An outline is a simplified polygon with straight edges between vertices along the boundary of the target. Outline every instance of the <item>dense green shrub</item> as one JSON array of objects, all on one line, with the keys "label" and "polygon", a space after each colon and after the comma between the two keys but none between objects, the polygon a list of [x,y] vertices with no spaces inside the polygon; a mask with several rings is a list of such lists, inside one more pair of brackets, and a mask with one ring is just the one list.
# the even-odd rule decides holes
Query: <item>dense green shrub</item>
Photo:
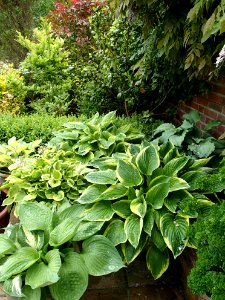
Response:
[{"label": "dense green shrub", "polygon": [[33,35],[32,40],[26,37],[23,37],[19,32],[18,39],[19,43],[29,51],[26,58],[21,63],[19,69],[24,76],[26,80],[27,89],[28,93],[27,98],[28,105],[34,110],[39,113],[49,113],[57,115],[68,113],[70,104],[69,97],[69,93],[72,81],[70,77],[70,71],[72,67],[71,63],[68,57],[69,53],[64,47],[64,40],[61,38],[55,37],[51,29],[51,25],[44,21],[40,29],[37,28],[33,30]]},{"label": "dense green shrub", "polygon": [[65,116],[57,117],[49,115],[37,115],[39,114],[30,115],[14,116],[10,114],[0,114],[0,143],[6,143],[10,138],[14,136],[18,139],[23,139],[27,142],[31,142],[37,139],[42,139],[42,143],[47,143],[52,136],[52,132],[59,129],[63,123],[77,119],[75,116],[71,116],[67,117]]}]

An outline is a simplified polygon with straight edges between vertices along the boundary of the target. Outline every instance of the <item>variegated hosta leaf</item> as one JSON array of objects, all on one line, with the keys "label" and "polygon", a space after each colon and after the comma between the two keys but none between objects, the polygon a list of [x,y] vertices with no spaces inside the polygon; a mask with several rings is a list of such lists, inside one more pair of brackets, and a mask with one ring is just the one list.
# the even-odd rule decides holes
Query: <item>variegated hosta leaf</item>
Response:
[{"label": "variegated hosta leaf", "polygon": [[149,207],[146,214],[144,218],[144,222],[143,229],[149,236],[151,236],[152,228],[153,228],[155,219],[154,214],[154,209],[153,209]]},{"label": "variegated hosta leaf", "polygon": [[137,186],[141,184],[143,179],[142,178],[142,177],[135,165],[129,162],[127,162],[123,160],[119,160],[119,161],[116,172],[119,180],[124,186],[128,187]]},{"label": "variegated hosta leaf", "polygon": [[142,232],[143,224],[143,219],[139,217],[136,215],[132,214],[126,219],[124,229],[128,240],[135,249],[138,246],[140,238]]},{"label": "variegated hosta leaf", "polygon": [[144,218],[145,215],[147,210],[147,206],[146,202],[144,198],[144,196],[142,196],[137,199],[132,200],[130,206],[131,211],[135,214],[142,218]]},{"label": "variegated hosta leaf", "polygon": [[111,202],[109,201],[101,201],[96,203],[90,208],[83,212],[82,219],[88,221],[107,221],[111,219],[114,213],[114,211],[112,208]]},{"label": "variegated hosta leaf", "polygon": [[41,300],[41,288],[38,288],[34,290],[29,286],[24,286],[22,290],[24,295],[26,296],[19,299],[24,300],[28,300],[26,299],[33,300]]},{"label": "variegated hosta leaf", "polygon": [[149,175],[151,175],[153,171],[159,167],[160,163],[159,155],[157,150],[155,146],[152,143],[151,145],[147,147],[140,151],[136,158],[136,163],[138,167],[142,174]]},{"label": "variegated hosta leaf", "polygon": [[29,268],[27,272],[25,278],[25,284],[31,286],[32,289],[37,289],[35,288],[47,286],[56,282],[59,280],[58,272],[59,272],[61,265],[61,261],[59,251],[58,249],[56,249],[49,251],[45,256],[45,261],[37,262]]},{"label": "variegated hosta leaf", "polygon": [[0,237],[0,258],[4,256],[5,255],[9,254],[13,254],[16,250],[16,246],[15,246],[14,242],[5,235],[1,234]]},{"label": "variegated hosta leaf", "polygon": [[121,201],[117,201],[112,204],[112,209],[113,207],[114,212],[122,218],[126,219],[128,217],[132,214],[132,212],[130,208],[131,200],[119,200]]},{"label": "variegated hosta leaf", "polygon": [[82,261],[81,255],[75,252],[70,252],[65,256],[65,260],[62,265],[60,269],[59,274],[60,279],[55,283],[49,286],[51,294],[55,300],[77,300],[81,298],[87,287],[88,283],[88,271],[83,260]]},{"label": "variegated hosta leaf", "polygon": [[74,235],[72,240],[75,241],[82,241],[90,237],[99,231],[102,227],[104,223],[104,221],[81,221],[81,222],[76,230],[75,235]]},{"label": "variegated hosta leaf", "polygon": [[161,233],[155,224],[154,225],[152,229],[151,236],[152,243],[153,242],[157,248],[163,252],[166,248],[166,244]]},{"label": "variegated hosta leaf", "polygon": [[170,192],[184,189],[188,189],[190,187],[189,185],[184,179],[176,177],[171,177],[169,183],[170,185],[169,190]]},{"label": "variegated hosta leaf", "polygon": [[52,246],[58,247],[59,246],[70,240],[74,235],[80,222],[80,220],[79,219],[75,219],[67,218],[61,222],[51,231],[50,235],[49,244]]},{"label": "variegated hosta leaf", "polygon": [[23,230],[26,237],[26,243],[33,248],[34,248],[38,251],[42,248],[45,242],[45,235],[44,231],[34,231],[32,232],[24,228]]},{"label": "variegated hosta leaf", "polygon": [[178,200],[179,199],[174,197],[172,198],[166,198],[164,202],[164,204],[169,211],[173,213],[175,213],[177,208]]},{"label": "variegated hosta leaf", "polygon": [[144,234],[142,234],[138,245],[135,249],[129,242],[122,244],[121,243],[121,247],[126,263],[129,264],[141,253],[147,243],[148,239],[148,236]]},{"label": "variegated hosta leaf", "polygon": [[32,202],[33,203],[28,203],[19,205],[19,214],[20,222],[23,226],[24,227],[30,230],[45,230],[43,231],[49,230],[52,224],[53,213],[50,208],[47,207],[47,206],[40,203]]},{"label": "variegated hosta leaf", "polygon": [[88,273],[94,276],[100,276],[108,274],[114,272],[116,272],[124,266],[121,258],[118,252],[110,240],[103,236],[96,235],[84,241],[82,245],[83,251],[82,249],[81,255],[82,259],[83,259],[88,270]]},{"label": "variegated hosta leaf", "polygon": [[176,176],[179,171],[184,167],[189,160],[189,158],[184,156],[184,157],[175,158],[170,161],[164,166],[163,170],[163,174],[169,176]]},{"label": "variegated hosta leaf", "polygon": [[4,281],[14,275],[21,273],[25,270],[26,270],[31,266],[38,260],[40,256],[38,252],[34,249],[30,247],[24,247],[19,249],[14,253],[10,256],[8,258],[0,267],[0,281]]},{"label": "variegated hosta leaf", "polygon": [[22,291],[22,280],[21,275],[18,275],[13,278],[11,278],[7,280],[5,280],[3,287],[4,292],[8,295],[12,296],[13,297],[23,297],[24,295]]},{"label": "variegated hosta leaf", "polygon": [[167,196],[169,192],[169,190],[170,184],[165,182],[166,183],[161,183],[154,186],[149,189],[146,195],[146,200],[147,204],[151,204],[154,209],[158,209],[162,208],[163,204],[164,204],[164,200]]},{"label": "variegated hosta leaf", "polygon": [[58,217],[59,215],[59,220],[61,220],[61,221],[67,218],[76,219],[81,217],[83,213],[86,209],[91,207],[92,204],[86,204],[88,205],[82,204],[76,204],[76,203],[64,209],[64,210],[59,212]]},{"label": "variegated hosta leaf", "polygon": [[120,244],[124,243],[127,241],[127,237],[125,233],[124,226],[124,222],[120,220],[114,220],[109,224],[104,233],[104,237],[105,236],[112,242],[114,246],[116,246]]},{"label": "variegated hosta leaf", "polygon": [[195,169],[199,170],[199,168],[203,167],[213,158],[211,157],[207,157],[209,158],[204,158],[198,159],[194,161],[190,168],[190,170],[197,170]]},{"label": "variegated hosta leaf", "polygon": [[119,183],[118,184],[112,185],[101,194],[98,200],[115,200],[123,197],[127,195],[128,191],[128,188],[123,185],[124,184]]},{"label": "variegated hosta leaf", "polygon": [[147,253],[146,260],[148,269],[149,269],[155,280],[161,277],[164,272],[168,269],[169,263],[169,254],[167,249],[166,249],[162,252],[155,246],[154,245],[150,247]]},{"label": "variegated hosta leaf", "polygon": [[77,203],[78,202],[82,204],[85,204],[97,202],[102,193],[107,190],[107,187],[104,185],[102,185],[94,184],[90,186],[85,190],[84,191],[80,197],[80,198],[77,199]]},{"label": "variegated hosta leaf", "polygon": [[165,242],[167,246],[172,252],[175,258],[181,254],[181,253],[184,249],[187,243],[187,235],[189,224],[189,219],[178,216],[174,216],[174,214],[168,213],[163,215],[160,221],[160,228]]},{"label": "variegated hosta leaf", "polygon": [[111,170],[107,170],[103,171],[96,171],[88,173],[85,177],[85,179],[89,182],[97,184],[115,184],[117,180],[116,174],[115,171]]},{"label": "variegated hosta leaf", "polygon": [[163,161],[165,165],[169,162],[174,158],[177,158],[179,155],[178,149],[176,148],[171,149],[164,157],[163,155]]},{"label": "variegated hosta leaf", "polygon": [[[158,184],[167,183],[170,181],[170,177],[165,175],[159,175],[157,176],[149,182],[149,186],[148,184],[149,188],[150,188]],[[159,170],[160,169],[157,169],[157,173]],[[155,176],[155,171],[154,174]]]}]

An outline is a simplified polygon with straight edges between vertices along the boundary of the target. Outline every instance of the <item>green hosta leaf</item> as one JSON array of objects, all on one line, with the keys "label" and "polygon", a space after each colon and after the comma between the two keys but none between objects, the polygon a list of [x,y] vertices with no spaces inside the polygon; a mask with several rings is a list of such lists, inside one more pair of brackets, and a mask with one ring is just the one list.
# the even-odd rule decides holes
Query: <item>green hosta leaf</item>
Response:
[{"label": "green hosta leaf", "polygon": [[175,158],[170,161],[164,166],[163,170],[163,174],[167,176],[173,176],[177,175],[177,174],[186,164],[189,160],[189,158],[187,157],[182,157],[178,158]]},{"label": "green hosta leaf", "polygon": [[137,186],[141,184],[142,182],[142,177],[139,172],[135,165],[129,162],[126,162],[122,160],[119,160],[119,161],[116,172],[117,172],[117,176],[119,180],[124,186],[128,187]]},{"label": "green hosta leaf", "polygon": [[51,226],[53,217],[53,213],[49,207],[40,203],[37,203],[33,202],[35,203],[31,203],[21,204],[19,207],[19,216],[21,224],[26,228],[30,230],[44,230],[44,231],[48,230]]},{"label": "green hosta leaf", "polygon": [[50,235],[49,244],[52,246],[59,246],[70,240],[74,235],[80,222],[80,220],[68,218],[64,220],[51,231]]},{"label": "green hosta leaf", "polygon": [[89,186],[82,194],[77,200],[77,202],[84,204],[91,203],[93,203],[99,200],[99,198],[103,192],[105,192],[107,189],[108,188],[104,185],[92,184],[94,185]]},{"label": "green hosta leaf", "polygon": [[127,241],[127,237],[124,230],[124,222],[120,220],[113,220],[106,229],[104,233],[104,237],[105,236],[112,242],[114,246],[116,246]]},{"label": "green hosta leaf", "polygon": [[142,231],[143,225],[143,219],[139,217],[136,215],[132,214],[126,219],[124,227],[128,240],[135,249],[138,245]]},{"label": "green hosta leaf", "polygon": [[24,228],[23,229],[24,233],[26,237],[26,243],[33,248],[34,248],[38,251],[42,248],[45,242],[45,235],[44,231],[30,231]]},{"label": "green hosta leaf", "polygon": [[59,214],[59,219],[61,220],[65,220],[63,219],[69,218],[74,219],[81,218],[83,213],[90,205],[78,204],[73,204],[73,205],[65,209],[61,212]]},{"label": "green hosta leaf", "polygon": [[149,269],[155,280],[161,277],[164,272],[168,269],[169,263],[169,254],[167,249],[166,249],[162,252],[155,246],[154,245],[150,247],[147,253],[146,260],[148,269]]},{"label": "green hosta leaf", "polygon": [[16,247],[13,241],[9,239],[6,235],[1,234],[0,237],[0,258],[4,256],[4,255],[11,254],[12,254],[16,251]]},{"label": "green hosta leaf", "polygon": [[104,171],[97,171],[89,173],[88,173],[85,177],[88,182],[99,184],[115,184],[117,180],[116,174],[115,171],[111,170],[108,170]]},{"label": "green hosta leaf", "polygon": [[194,161],[190,168],[190,170],[195,170],[195,169],[199,170],[198,169],[205,166],[212,158],[213,157],[207,157],[209,158],[204,158],[198,159]]},{"label": "green hosta leaf", "polygon": [[187,242],[187,235],[189,224],[189,220],[185,218],[177,216],[175,216],[170,213],[166,213],[168,214],[164,214],[160,220],[160,226],[163,237],[165,242],[167,246],[172,252],[175,258],[181,254],[185,247]]},{"label": "green hosta leaf", "polygon": [[144,218],[145,214],[146,214],[147,206],[146,202],[144,198],[144,196],[141,197],[137,199],[132,200],[130,206],[131,211],[135,214],[142,218]]},{"label": "green hosta leaf", "polygon": [[173,158],[178,158],[176,157],[180,155],[179,154],[177,148],[175,148],[171,149],[164,157],[163,155],[163,161],[165,165],[170,162]]},{"label": "green hosta leaf", "polygon": [[24,295],[26,296],[24,297],[22,297],[21,300],[28,300],[26,299],[33,300],[41,300],[41,290],[42,289],[38,288],[34,290],[29,286],[24,286],[22,290]]},{"label": "green hosta leaf", "polygon": [[35,288],[47,286],[56,282],[59,280],[58,272],[59,272],[61,265],[61,261],[59,251],[58,249],[56,249],[49,251],[45,256],[45,262],[41,261],[42,262],[37,262],[29,268],[26,275],[25,280],[26,285],[30,285],[32,289],[37,289]]},{"label": "green hosta leaf", "polygon": [[104,221],[81,221],[81,222],[76,230],[75,234],[73,237],[73,241],[82,241],[90,237],[99,231],[102,227],[104,223]]},{"label": "green hosta leaf", "polygon": [[119,201],[118,201],[112,204],[112,207],[115,213],[121,217],[125,219],[131,215],[132,213],[131,209],[130,208],[131,201],[129,200],[121,200]]},{"label": "green hosta leaf", "polygon": [[173,213],[175,213],[177,208],[177,205],[179,200],[176,198],[166,198],[164,202],[164,204],[167,208],[167,209]]},{"label": "green hosta leaf", "polygon": [[34,249],[30,247],[24,247],[19,249],[8,258],[0,267],[0,281],[3,281],[10,278],[12,276],[21,273],[25,270],[27,269],[35,263],[39,258],[39,253]]},{"label": "green hosta leaf", "polygon": [[108,126],[115,120],[116,112],[117,111],[112,111],[103,116],[100,122],[101,126],[107,127]]},{"label": "green hosta leaf", "polygon": [[95,203],[91,208],[86,210],[83,214],[83,220],[90,221],[107,221],[111,219],[114,213],[114,210],[112,209],[111,202],[109,201],[102,201]]},{"label": "green hosta leaf", "polygon": [[[150,188],[158,184],[167,183],[170,181],[170,177],[168,177],[170,176],[160,175],[151,180],[149,184],[149,188]],[[158,172],[160,169],[157,170],[157,171]]]},{"label": "green hosta leaf", "polygon": [[170,184],[169,190],[170,192],[184,189],[188,189],[190,187],[188,183],[183,179],[176,177],[171,177],[169,184]]},{"label": "green hosta leaf", "polygon": [[59,281],[49,286],[51,294],[55,300],[77,300],[81,298],[87,287],[88,283],[88,272],[86,267],[81,257],[81,255],[75,252],[70,252],[65,256],[65,260],[60,269],[59,273],[59,277],[60,277]]},{"label": "green hosta leaf", "polygon": [[155,217],[154,216],[154,209],[150,208],[148,208],[147,212],[144,218],[144,223],[143,228],[146,233],[150,236],[151,236],[151,234],[154,224]]},{"label": "green hosta leaf", "polygon": [[154,243],[157,248],[163,252],[166,248],[166,244],[161,233],[158,228],[157,228],[155,224],[152,229],[151,235],[151,239],[153,243]]},{"label": "green hosta leaf", "polygon": [[169,137],[169,141],[171,141],[175,146],[180,147],[181,147],[184,140],[187,132],[189,131],[185,130],[181,135],[175,134],[176,135],[172,135]]},{"label": "green hosta leaf", "polygon": [[22,291],[22,280],[21,275],[18,275],[13,278],[11,280],[11,278],[5,281],[3,287],[4,292],[8,295],[12,296],[13,297],[23,297],[24,295]]},{"label": "green hosta leaf", "polygon": [[88,273],[94,276],[100,276],[108,274],[114,272],[116,272],[124,266],[124,265],[120,256],[116,249],[113,245],[111,241],[109,241],[106,237],[102,236],[94,236],[86,240],[85,240],[82,246],[83,250],[82,249],[81,255],[88,269]]},{"label": "green hosta leaf", "polygon": [[148,236],[143,234],[142,235],[139,242],[138,246],[135,248],[128,242],[121,245],[121,247],[126,263],[129,264],[141,253],[147,243],[148,239]]},{"label": "green hosta leaf", "polygon": [[136,159],[136,163],[138,167],[142,174],[149,175],[151,175],[153,171],[159,167],[160,163],[159,155],[158,152],[153,144],[151,144],[151,145],[145,148],[137,155]]},{"label": "green hosta leaf", "polygon": [[123,185],[124,184],[119,183],[111,186],[102,193],[98,200],[115,200],[124,197],[128,192],[128,188]]},{"label": "green hosta leaf", "polygon": [[170,184],[165,182],[166,183],[161,183],[154,186],[149,189],[146,195],[146,201],[149,205],[150,203],[154,209],[158,209],[162,208],[164,201],[164,200],[167,196],[169,192]]}]

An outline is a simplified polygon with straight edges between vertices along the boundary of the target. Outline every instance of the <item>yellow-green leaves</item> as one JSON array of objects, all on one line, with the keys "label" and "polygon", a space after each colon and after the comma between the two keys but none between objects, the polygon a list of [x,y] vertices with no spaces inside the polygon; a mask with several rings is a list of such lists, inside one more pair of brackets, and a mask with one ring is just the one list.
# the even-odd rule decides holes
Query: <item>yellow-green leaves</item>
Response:
[{"label": "yellow-green leaves", "polygon": [[178,216],[174,216],[174,215],[170,213],[166,213],[161,217],[160,222],[160,228],[163,235],[164,240],[167,246],[172,252],[175,259],[183,251],[187,243],[187,234],[189,223],[189,219]]},{"label": "yellow-green leaves", "polygon": [[153,171],[159,167],[160,163],[159,155],[158,152],[153,144],[149,144],[151,145],[147,147],[142,150],[141,150],[137,156],[136,161],[138,167],[142,174],[149,175],[151,175]]},{"label": "yellow-green leaves", "polygon": [[119,180],[124,186],[129,187],[137,186],[141,184],[142,182],[142,177],[136,166],[132,163],[121,160],[119,160],[118,166],[116,172],[117,172],[117,176]]},{"label": "yellow-green leaves", "polygon": [[169,265],[169,256],[168,251],[166,248],[164,251],[160,251],[157,247],[153,245],[148,250],[146,258],[147,266],[154,278],[155,279],[157,279],[161,277],[162,275],[167,269]]},{"label": "yellow-green leaves", "polygon": [[132,214],[126,219],[124,228],[127,236],[128,241],[129,241],[134,248],[136,248],[138,245],[142,231],[143,225],[143,219],[134,214]]},{"label": "yellow-green leaves", "polygon": [[87,180],[89,182],[97,184],[115,184],[117,179],[115,171],[111,170],[107,170],[105,171],[97,171],[88,173],[85,177]]}]

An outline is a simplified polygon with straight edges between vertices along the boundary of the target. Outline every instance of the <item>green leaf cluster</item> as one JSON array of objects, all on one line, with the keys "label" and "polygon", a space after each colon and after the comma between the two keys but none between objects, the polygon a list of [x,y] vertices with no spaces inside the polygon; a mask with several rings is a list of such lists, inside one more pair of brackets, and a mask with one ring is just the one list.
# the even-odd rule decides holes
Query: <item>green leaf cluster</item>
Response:
[{"label": "green leaf cluster", "polygon": [[25,299],[40,300],[46,295],[52,295],[55,300],[68,299],[75,300],[80,298],[87,288],[88,282],[88,275],[100,276],[117,271],[124,266],[119,254],[111,242],[106,238],[102,236],[95,236],[88,238],[90,234],[86,233],[85,239],[79,252],[74,250],[73,244],[80,229],[82,221],[78,214],[74,211],[74,207],[65,207],[59,211],[54,212],[44,204],[34,203],[27,203],[19,206],[19,213],[20,223],[15,225],[10,225],[6,228],[5,233],[0,235],[0,282],[3,282],[3,289],[9,295]]}]

